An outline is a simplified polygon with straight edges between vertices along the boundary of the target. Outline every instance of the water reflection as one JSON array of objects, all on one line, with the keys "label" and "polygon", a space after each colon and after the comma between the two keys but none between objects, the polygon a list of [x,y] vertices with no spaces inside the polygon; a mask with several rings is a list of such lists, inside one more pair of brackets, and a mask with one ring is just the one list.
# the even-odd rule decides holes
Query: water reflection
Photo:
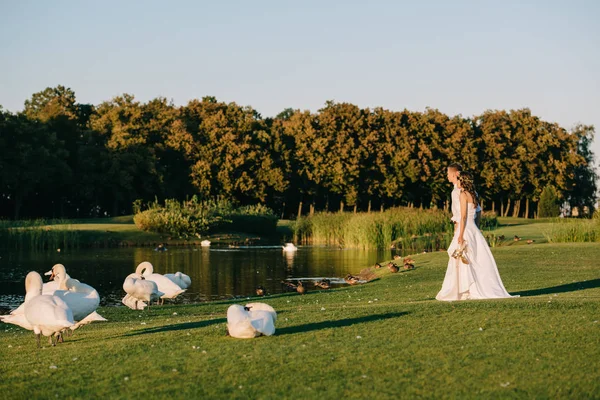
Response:
[{"label": "water reflection", "polygon": [[171,248],[165,252],[156,252],[148,248],[89,249],[55,253],[38,253],[18,252],[4,253],[0,259],[0,307],[14,307],[22,302],[24,295],[24,278],[27,272],[34,270],[42,273],[49,270],[55,262],[64,264],[71,276],[91,285],[99,291],[103,305],[119,304],[124,294],[122,287],[123,280],[141,261],[150,261],[154,266],[155,272],[163,274],[180,271],[192,277],[192,284],[188,291],[175,301],[189,303],[243,296],[254,296],[256,286],[261,285],[271,294],[282,292],[281,280],[289,279],[327,277],[342,277],[349,273],[358,273],[361,269],[392,256],[390,251],[340,249],[324,247],[300,247],[296,252],[283,252],[280,246],[251,248]]}]

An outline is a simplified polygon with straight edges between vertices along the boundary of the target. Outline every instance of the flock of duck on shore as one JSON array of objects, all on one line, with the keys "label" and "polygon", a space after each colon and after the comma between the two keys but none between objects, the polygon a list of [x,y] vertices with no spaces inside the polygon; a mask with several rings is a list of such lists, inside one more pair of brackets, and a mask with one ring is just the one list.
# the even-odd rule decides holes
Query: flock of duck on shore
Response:
[{"label": "flock of duck on shore", "polygon": [[[107,320],[96,312],[100,302],[100,296],[94,288],[69,276],[64,265],[56,264],[45,275],[49,275],[50,282],[44,283],[40,274],[34,271],[28,273],[25,279],[26,294],[24,302],[9,314],[0,316],[2,322],[17,325],[25,329],[33,331],[37,340],[37,346],[41,348],[40,339],[41,334],[49,338],[49,344],[54,346],[81,326],[94,322]],[[142,310],[154,303],[163,305],[165,299],[174,299],[188,289],[192,282],[189,276],[181,272],[162,274],[155,273],[151,262],[144,261],[138,265],[134,273],[128,275],[124,280],[123,289],[126,293],[122,300],[123,304],[133,310]],[[230,306],[227,311],[227,335],[237,338],[252,338],[263,335],[267,336],[274,335],[277,312],[267,304],[254,302],[243,306],[235,304]],[[375,277],[368,267],[358,276],[348,274],[343,280],[350,285],[366,282]],[[307,289],[300,280],[297,284],[287,281],[281,281],[284,291],[295,291],[303,295]],[[315,287],[328,290],[331,286],[331,281],[325,278],[314,283]],[[404,258],[404,269],[414,269],[414,261],[409,258]],[[386,267],[392,272],[398,272],[400,267],[391,261]],[[266,290],[261,285],[256,288],[256,296],[266,296]],[[285,252],[298,250],[291,242],[282,247]],[[166,251],[166,247],[158,246],[156,251]],[[382,268],[382,264],[376,263],[374,269]]]}]

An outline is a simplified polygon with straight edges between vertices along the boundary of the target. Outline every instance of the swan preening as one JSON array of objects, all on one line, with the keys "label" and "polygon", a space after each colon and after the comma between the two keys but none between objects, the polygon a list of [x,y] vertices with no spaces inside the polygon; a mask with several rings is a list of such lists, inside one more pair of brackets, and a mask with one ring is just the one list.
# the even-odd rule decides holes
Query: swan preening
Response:
[{"label": "swan preening", "polygon": [[136,274],[141,275],[146,280],[155,282],[159,291],[163,293],[160,297],[163,303],[165,299],[173,299],[187,290],[183,288],[167,277],[158,273],[154,273],[152,264],[146,261],[139,264],[136,269]]},{"label": "swan preening", "polygon": [[148,305],[154,301],[176,298],[180,294],[184,292],[191,284],[191,278],[187,275],[180,272],[163,275],[154,273],[153,266],[150,262],[145,261],[137,265],[136,272],[127,276],[123,285],[126,295],[121,302],[128,307],[135,310],[142,310]]},{"label": "swan preening", "polygon": [[187,275],[181,272],[177,272],[173,274],[164,274],[165,278],[166,277],[178,285],[181,289],[185,289],[189,288],[190,285],[191,287],[191,278]]},{"label": "swan preening", "polygon": [[39,333],[50,337],[53,333],[58,337],[60,332],[66,328],[74,330],[83,325],[96,321],[107,321],[96,312],[100,299],[97,291],[90,286],[69,277],[64,266],[57,263],[50,271],[45,274],[55,281],[44,284],[40,274],[36,272],[30,272],[25,279],[26,292],[25,301],[8,315],[0,317],[2,322],[18,325],[25,329],[34,331],[38,337],[38,347],[39,345]]},{"label": "swan preening", "polygon": [[153,281],[144,279],[144,277],[136,272],[127,276],[123,284],[123,288],[127,295],[122,300],[123,304],[134,310],[143,310],[148,305],[154,301],[157,301],[164,293],[158,290],[157,284]]},{"label": "swan preening", "polygon": [[227,331],[230,336],[236,338],[252,338],[263,335],[270,336],[275,333],[275,323],[277,315],[274,309],[270,306],[264,303],[249,303],[244,306],[238,305],[232,305],[228,308],[227,315]]}]

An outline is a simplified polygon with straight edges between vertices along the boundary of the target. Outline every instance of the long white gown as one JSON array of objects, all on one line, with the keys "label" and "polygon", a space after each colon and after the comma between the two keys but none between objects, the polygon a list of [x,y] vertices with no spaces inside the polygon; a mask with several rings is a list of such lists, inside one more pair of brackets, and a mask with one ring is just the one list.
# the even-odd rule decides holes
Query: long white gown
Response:
[{"label": "long white gown", "polygon": [[458,238],[460,230],[460,220],[455,214],[452,218],[458,220],[453,239],[447,251],[450,258],[442,287],[435,299],[442,301],[451,301],[475,299],[492,299],[518,297],[510,295],[504,287],[491,251],[484,237],[475,224],[474,218],[476,210],[473,203],[468,203],[468,217],[463,237],[467,244],[467,265],[459,258],[452,258],[452,254],[458,247]]}]

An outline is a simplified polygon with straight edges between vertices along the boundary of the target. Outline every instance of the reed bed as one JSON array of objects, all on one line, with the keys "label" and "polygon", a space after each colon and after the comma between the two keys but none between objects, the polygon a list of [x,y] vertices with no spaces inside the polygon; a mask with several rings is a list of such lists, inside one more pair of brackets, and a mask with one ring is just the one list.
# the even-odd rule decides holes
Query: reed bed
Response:
[{"label": "reed bed", "polygon": [[81,236],[79,232],[71,227],[71,221],[62,219],[56,220],[37,219],[33,220],[11,221],[0,220],[0,247],[7,249],[20,249],[33,250],[62,249],[76,248],[80,246]]},{"label": "reed bed", "polygon": [[402,249],[415,246],[417,242],[428,243],[428,247],[443,246],[447,241],[447,232],[451,232],[453,228],[447,213],[440,210],[424,210],[408,208],[394,208],[381,213],[317,213],[312,216],[299,218],[292,226],[295,240],[300,243],[307,244],[336,246],[352,248],[374,249],[397,248]]},{"label": "reed bed", "polygon": [[600,218],[596,218],[592,219],[556,219],[553,224],[549,224],[548,229],[544,231],[544,235],[549,243],[566,243],[589,242],[600,242]]}]

